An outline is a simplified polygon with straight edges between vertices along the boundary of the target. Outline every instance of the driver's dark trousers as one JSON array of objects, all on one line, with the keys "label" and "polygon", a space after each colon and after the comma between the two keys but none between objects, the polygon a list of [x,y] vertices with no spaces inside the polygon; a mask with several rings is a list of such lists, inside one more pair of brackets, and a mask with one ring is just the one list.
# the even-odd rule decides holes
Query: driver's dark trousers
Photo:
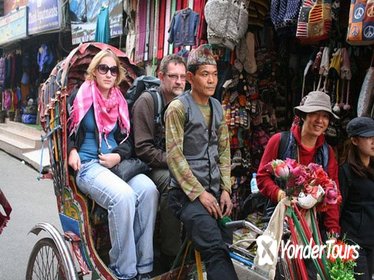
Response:
[{"label": "driver's dark trousers", "polygon": [[181,189],[173,189],[169,191],[169,207],[172,211],[183,223],[186,232],[186,236],[192,241],[194,246],[200,253],[206,268],[208,280],[234,280],[238,279],[232,262],[230,257],[228,248],[225,242],[231,242],[232,238],[229,233],[221,229],[218,224],[216,219],[210,215],[198,199],[192,202],[188,198]]}]

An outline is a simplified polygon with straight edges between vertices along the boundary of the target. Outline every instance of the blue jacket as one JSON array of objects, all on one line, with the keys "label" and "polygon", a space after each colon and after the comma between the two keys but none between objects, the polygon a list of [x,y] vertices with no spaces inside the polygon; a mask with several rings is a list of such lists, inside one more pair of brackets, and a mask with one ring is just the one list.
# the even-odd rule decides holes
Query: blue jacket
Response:
[{"label": "blue jacket", "polygon": [[174,43],[175,48],[176,47],[184,45],[185,46],[192,46],[196,45],[196,38],[199,22],[199,14],[193,11],[189,8],[178,11],[176,11],[172,19],[169,30],[168,29],[169,35],[168,43]]}]

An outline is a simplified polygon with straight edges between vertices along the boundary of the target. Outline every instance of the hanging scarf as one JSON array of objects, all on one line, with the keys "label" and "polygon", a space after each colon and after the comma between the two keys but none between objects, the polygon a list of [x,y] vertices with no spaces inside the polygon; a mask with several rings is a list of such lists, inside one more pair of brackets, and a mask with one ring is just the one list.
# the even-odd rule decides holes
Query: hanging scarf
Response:
[{"label": "hanging scarf", "polygon": [[80,124],[82,120],[93,104],[95,120],[99,134],[99,146],[101,146],[102,138],[103,134],[109,149],[111,148],[107,141],[107,137],[114,128],[118,120],[120,129],[122,134],[128,134],[130,130],[130,126],[128,106],[126,101],[118,87],[113,87],[109,93],[108,99],[105,99],[98,88],[95,81],[85,81],[79,89],[73,103],[71,115],[69,119],[70,123],[69,129],[70,131],[70,135],[77,132]]}]

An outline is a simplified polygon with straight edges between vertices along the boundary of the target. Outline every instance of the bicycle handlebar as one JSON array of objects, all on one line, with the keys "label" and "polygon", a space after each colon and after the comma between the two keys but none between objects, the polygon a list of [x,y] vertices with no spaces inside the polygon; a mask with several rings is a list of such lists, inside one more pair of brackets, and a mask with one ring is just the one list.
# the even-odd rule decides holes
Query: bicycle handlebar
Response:
[{"label": "bicycle handlebar", "polygon": [[244,220],[239,220],[235,221],[226,222],[224,226],[229,229],[233,229],[246,228],[254,231],[259,234],[263,234],[263,230],[260,229],[252,223],[248,221]]}]

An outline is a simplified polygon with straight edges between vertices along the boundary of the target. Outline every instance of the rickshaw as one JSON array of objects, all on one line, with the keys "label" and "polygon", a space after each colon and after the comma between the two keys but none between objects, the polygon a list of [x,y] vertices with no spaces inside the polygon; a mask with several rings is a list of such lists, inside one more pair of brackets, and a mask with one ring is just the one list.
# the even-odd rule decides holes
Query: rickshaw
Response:
[{"label": "rickshaw", "polygon": [[[52,179],[57,202],[57,207],[63,231],[61,234],[56,227],[48,223],[38,223],[29,231],[37,236],[41,232],[47,233],[48,236],[37,241],[30,255],[26,273],[26,280],[37,279],[117,279],[108,268],[110,244],[106,210],[102,208],[89,198],[79,191],[67,162],[67,101],[72,91],[77,89],[84,80],[85,72],[93,56],[102,49],[109,48],[120,58],[122,65],[126,70],[126,77],[120,86],[125,93],[140,72],[137,66],[131,63],[124,53],[115,47],[102,43],[92,42],[80,45],[71,51],[67,57],[53,68],[49,77],[42,86],[39,93],[39,104],[40,120],[45,133],[42,139],[43,144],[48,145],[50,164],[41,177]],[[180,253],[182,262],[176,265],[170,272],[156,276],[152,279],[202,279],[201,263],[184,261],[187,253]],[[235,265],[238,273],[243,275],[242,279],[266,279],[259,273],[252,269],[250,259],[242,254],[232,252],[236,258]]]}]

